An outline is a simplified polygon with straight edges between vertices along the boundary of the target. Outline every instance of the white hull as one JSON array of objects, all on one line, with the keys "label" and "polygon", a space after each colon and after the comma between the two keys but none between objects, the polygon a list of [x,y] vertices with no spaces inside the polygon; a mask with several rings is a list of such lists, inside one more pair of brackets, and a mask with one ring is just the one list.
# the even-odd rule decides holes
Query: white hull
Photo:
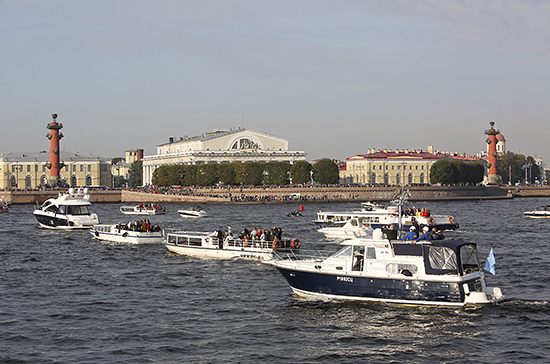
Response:
[{"label": "white hull", "polygon": [[124,214],[131,215],[154,215],[165,214],[164,210],[155,209],[151,208],[140,208],[137,206],[121,206],[120,208],[120,212]]},{"label": "white hull", "polygon": [[273,258],[273,249],[235,248],[224,248],[220,249],[216,248],[208,248],[188,246],[181,246],[166,244],[166,248],[170,251],[177,254],[190,256],[194,257],[227,259],[236,258],[270,260]]},{"label": "white hull", "polygon": [[182,218],[201,218],[209,216],[207,215],[209,214],[204,211],[200,211],[184,210],[179,210],[178,213]]},{"label": "white hull", "polygon": [[88,231],[95,239],[119,243],[138,244],[158,244],[163,243],[164,237],[161,231],[155,232],[142,232],[126,230],[122,229],[122,230],[116,228],[116,225],[97,225]]}]

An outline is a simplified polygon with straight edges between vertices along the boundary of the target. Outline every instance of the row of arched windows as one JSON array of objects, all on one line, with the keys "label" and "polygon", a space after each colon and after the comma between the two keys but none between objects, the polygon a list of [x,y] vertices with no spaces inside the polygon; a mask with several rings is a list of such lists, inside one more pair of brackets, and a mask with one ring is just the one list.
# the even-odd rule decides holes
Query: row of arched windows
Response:
[{"label": "row of arched windows", "polygon": [[[9,178],[9,184],[10,188],[18,188],[23,186],[18,186],[17,180],[15,175],[11,175]],[[33,188],[32,182],[33,180],[32,176],[28,175],[24,178],[25,184],[24,188]],[[73,175],[70,179],[70,186],[79,186],[78,179],[77,175]],[[85,186],[92,186],[93,182],[93,178],[90,174],[85,177]],[[45,174],[40,177],[40,185],[44,185],[48,184],[49,180]]]}]

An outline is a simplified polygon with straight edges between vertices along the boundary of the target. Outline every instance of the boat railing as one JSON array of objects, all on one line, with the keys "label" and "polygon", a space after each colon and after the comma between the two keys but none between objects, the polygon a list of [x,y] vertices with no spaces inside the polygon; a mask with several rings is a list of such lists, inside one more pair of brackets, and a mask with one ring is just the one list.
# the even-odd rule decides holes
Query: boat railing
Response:
[{"label": "boat railing", "polygon": [[274,259],[281,260],[305,260],[318,261],[322,261],[329,257],[335,251],[314,250],[310,250],[300,251],[293,250],[285,252],[274,252]]},{"label": "boat railing", "polygon": [[246,248],[271,249],[276,250],[282,250],[295,249],[292,244],[292,240],[280,240],[275,243],[273,241],[249,240],[233,239],[229,239],[231,240],[227,240],[227,247]]}]

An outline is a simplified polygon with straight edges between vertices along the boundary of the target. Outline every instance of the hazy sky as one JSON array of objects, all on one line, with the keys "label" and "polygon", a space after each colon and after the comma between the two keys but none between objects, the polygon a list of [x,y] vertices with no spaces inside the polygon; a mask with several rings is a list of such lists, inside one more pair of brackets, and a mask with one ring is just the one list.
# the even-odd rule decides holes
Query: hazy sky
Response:
[{"label": "hazy sky", "polygon": [[342,159],[366,152],[366,148],[420,148],[434,145],[436,149],[472,154],[486,149],[484,132],[492,119],[506,138],[509,151],[541,156],[550,163],[550,1],[473,0],[453,1],[430,0],[238,1],[133,0],[55,1],[0,0],[0,89],[2,138],[0,152],[33,152],[49,149],[46,126],[54,112],[64,126],[61,147],[67,151],[111,157],[123,156],[125,150],[143,148],[146,155],[156,154],[155,146],[167,142],[169,137],[195,136],[220,126],[225,129],[244,127],[289,139],[291,150],[306,150],[309,161],[324,157]]}]

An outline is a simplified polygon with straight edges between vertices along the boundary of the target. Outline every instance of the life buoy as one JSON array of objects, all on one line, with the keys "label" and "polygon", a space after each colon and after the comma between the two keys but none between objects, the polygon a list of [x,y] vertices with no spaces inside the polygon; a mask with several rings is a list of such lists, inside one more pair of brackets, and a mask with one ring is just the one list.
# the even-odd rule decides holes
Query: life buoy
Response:
[{"label": "life buoy", "polygon": [[448,221],[450,222],[448,223],[453,223],[454,221],[455,220],[451,217],[449,217]]},{"label": "life buoy", "polygon": [[273,243],[272,247],[275,252],[276,250],[276,252],[280,250],[282,246],[281,242],[278,239],[277,241],[273,241]]},{"label": "life buoy", "polygon": [[297,239],[293,239],[291,243],[291,248],[294,249],[299,249],[301,245],[301,242]]},{"label": "life buoy", "polygon": [[428,221],[429,221],[430,224],[433,224],[434,222],[434,220],[431,216]]}]

